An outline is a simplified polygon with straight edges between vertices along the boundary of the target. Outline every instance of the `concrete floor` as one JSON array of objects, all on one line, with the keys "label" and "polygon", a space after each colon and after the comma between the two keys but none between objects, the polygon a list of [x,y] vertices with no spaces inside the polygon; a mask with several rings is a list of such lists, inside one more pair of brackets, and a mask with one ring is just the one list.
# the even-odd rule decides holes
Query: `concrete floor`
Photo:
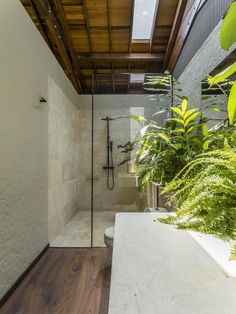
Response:
[{"label": "concrete floor", "polygon": [[[50,244],[51,247],[90,247],[91,243],[91,215],[90,211],[79,211]],[[94,213],[94,229],[93,246],[98,247],[105,247],[104,240],[103,241],[104,234],[104,230],[110,226],[114,225],[115,219],[115,212],[111,211],[100,211]]]}]

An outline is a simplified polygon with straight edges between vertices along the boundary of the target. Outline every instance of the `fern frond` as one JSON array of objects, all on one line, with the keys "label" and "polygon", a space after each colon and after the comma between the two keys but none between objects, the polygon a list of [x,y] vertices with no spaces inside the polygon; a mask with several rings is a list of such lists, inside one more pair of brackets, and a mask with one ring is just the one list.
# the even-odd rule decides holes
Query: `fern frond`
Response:
[{"label": "fern frond", "polygon": [[167,221],[167,223],[173,223],[179,228],[190,229],[206,233],[210,233],[222,238],[228,238],[235,241],[232,250],[232,256],[236,258],[236,150],[228,147],[221,150],[212,151],[200,154],[196,158],[186,165],[182,171],[174,178],[164,190],[163,193],[168,192],[172,194],[170,202],[175,200],[176,208],[176,216]]}]

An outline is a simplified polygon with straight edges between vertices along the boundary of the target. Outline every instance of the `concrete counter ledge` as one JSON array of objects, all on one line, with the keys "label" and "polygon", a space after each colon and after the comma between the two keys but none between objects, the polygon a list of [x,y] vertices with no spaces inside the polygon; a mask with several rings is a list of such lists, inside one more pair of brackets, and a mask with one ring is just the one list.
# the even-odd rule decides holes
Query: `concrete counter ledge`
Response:
[{"label": "concrete counter ledge", "polygon": [[236,314],[236,279],[228,277],[215,262],[186,231],[178,230],[172,226],[160,223],[157,219],[167,214],[145,213],[124,213],[116,215],[115,234],[109,307],[109,314]]}]

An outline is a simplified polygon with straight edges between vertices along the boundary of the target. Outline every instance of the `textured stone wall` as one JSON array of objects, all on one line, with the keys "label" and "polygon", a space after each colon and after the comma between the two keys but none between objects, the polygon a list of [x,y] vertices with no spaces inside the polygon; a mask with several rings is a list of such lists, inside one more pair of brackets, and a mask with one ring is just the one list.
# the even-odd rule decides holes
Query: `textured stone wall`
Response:
[{"label": "textured stone wall", "polygon": [[48,103],[38,103],[41,95],[48,101],[48,77],[50,76],[63,91],[74,105],[78,103],[78,97],[66,76],[21,4],[19,0],[0,0],[0,7],[0,105],[0,219],[0,299],[12,285],[46,245],[48,241]]},{"label": "textured stone wall", "polygon": [[219,64],[231,53],[235,46],[228,52],[222,50],[220,46],[219,37],[220,33],[221,21],[213,31],[207,39],[191,61],[178,79],[181,84],[182,94],[188,96],[190,101],[191,105],[196,107],[201,108],[201,81]]},{"label": "textured stone wall", "polygon": [[49,186],[48,213],[49,241],[55,240],[54,239],[64,226],[72,217],[78,209],[78,187],[79,165],[79,114],[77,109],[66,96],[58,85],[51,79],[49,81],[49,96],[48,100],[49,112],[48,123],[49,127],[48,131],[49,139],[48,167],[49,171],[48,176]]}]

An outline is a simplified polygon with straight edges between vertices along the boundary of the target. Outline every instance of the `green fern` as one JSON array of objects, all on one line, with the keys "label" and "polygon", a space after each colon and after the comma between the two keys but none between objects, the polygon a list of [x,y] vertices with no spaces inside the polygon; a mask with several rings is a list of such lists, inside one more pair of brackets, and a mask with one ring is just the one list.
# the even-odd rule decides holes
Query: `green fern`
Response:
[{"label": "green fern", "polygon": [[228,147],[224,149],[213,151],[201,154],[187,165],[164,190],[163,193],[168,192],[172,193],[170,203],[175,202],[176,210],[175,216],[165,219],[161,219],[162,222],[174,224],[179,228],[184,229],[190,229],[206,233],[213,234],[221,238],[227,238],[233,240],[235,244],[232,248],[232,253],[231,258],[236,258],[236,150]]}]

